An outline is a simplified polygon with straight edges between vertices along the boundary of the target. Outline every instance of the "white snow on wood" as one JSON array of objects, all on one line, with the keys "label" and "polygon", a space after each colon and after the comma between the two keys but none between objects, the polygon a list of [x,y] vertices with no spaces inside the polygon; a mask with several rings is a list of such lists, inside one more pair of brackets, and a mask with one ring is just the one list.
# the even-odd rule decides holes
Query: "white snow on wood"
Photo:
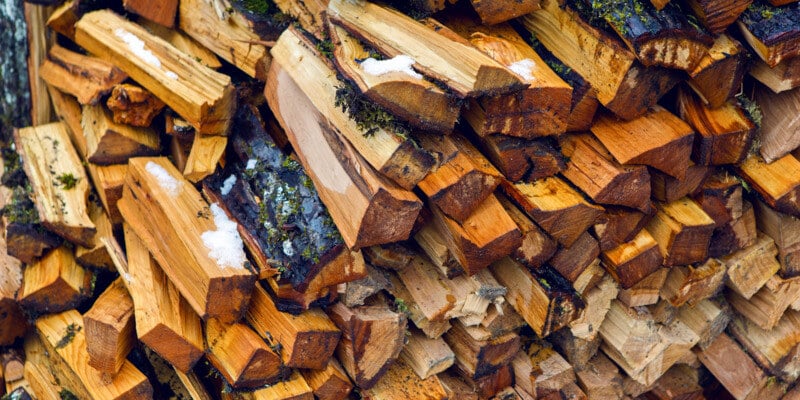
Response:
[{"label": "white snow on wood", "polygon": [[257,159],[248,159],[246,166],[246,170],[250,170],[255,169],[255,168],[257,164]]},{"label": "white snow on wood", "polygon": [[378,76],[393,72],[402,72],[414,78],[421,79],[423,76],[415,71],[410,67],[416,62],[412,57],[405,55],[398,55],[393,58],[385,60],[378,60],[373,58],[369,58],[363,61],[360,65],[367,74]]},{"label": "white snow on wood", "polygon": [[167,77],[171,79],[176,80],[179,78],[177,74],[175,72],[171,71],[166,71],[165,73]]},{"label": "white snow on wood", "polygon": [[139,58],[149,64],[158,68],[161,68],[161,61],[150,50],[145,48],[145,42],[132,33],[118,27],[114,32],[116,36],[125,42],[130,50]]},{"label": "white snow on wood", "polygon": [[511,71],[515,73],[519,76],[527,81],[531,81],[536,80],[532,73],[537,70],[537,66],[535,62],[531,59],[524,59],[515,62],[507,66]]},{"label": "white snow on wood", "polygon": [[291,258],[294,254],[294,249],[292,243],[290,239],[286,239],[282,244],[282,249],[285,255]]},{"label": "white snow on wood", "polygon": [[245,254],[243,250],[243,242],[237,230],[237,223],[229,219],[226,213],[217,203],[212,203],[210,207],[216,227],[215,231],[206,231],[201,234],[201,238],[205,246],[209,251],[208,256],[216,261],[221,268],[229,268],[242,269],[246,260]]},{"label": "white snow on wood", "polygon": [[223,196],[227,196],[232,189],[235,184],[237,180],[237,177],[233,174],[228,177],[228,178],[224,180],[222,185],[220,189],[221,193]]},{"label": "white snow on wood", "polygon": [[173,177],[168,171],[158,164],[150,160],[145,166],[146,171],[156,178],[160,187],[164,189],[170,196],[174,197],[178,195],[182,182]]}]

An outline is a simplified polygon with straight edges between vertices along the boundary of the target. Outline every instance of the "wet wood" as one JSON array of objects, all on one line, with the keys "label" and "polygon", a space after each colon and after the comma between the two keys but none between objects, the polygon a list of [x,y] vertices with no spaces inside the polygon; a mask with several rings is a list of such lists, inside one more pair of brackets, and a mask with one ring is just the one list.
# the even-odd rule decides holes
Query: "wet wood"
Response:
[{"label": "wet wood", "polygon": [[76,53],[56,45],[49,50],[47,58],[40,68],[39,76],[50,85],[66,93],[75,96],[81,104],[97,104],[103,96],[111,92],[113,87],[127,79],[127,75],[111,63],[101,59]]},{"label": "wet wood", "polygon": [[796,21],[800,11],[797,7],[791,6],[781,8],[774,4],[767,4],[762,0],[755,0],[752,6],[744,11],[737,22],[739,30],[755,53],[771,67],[778,65],[782,60],[792,58],[800,55],[800,27],[797,26]]}]

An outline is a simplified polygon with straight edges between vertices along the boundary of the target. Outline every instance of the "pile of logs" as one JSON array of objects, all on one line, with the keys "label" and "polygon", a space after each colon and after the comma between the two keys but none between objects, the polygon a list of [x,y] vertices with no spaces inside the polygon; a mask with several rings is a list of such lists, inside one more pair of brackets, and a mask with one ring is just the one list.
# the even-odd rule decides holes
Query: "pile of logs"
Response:
[{"label": "pile of logs", "polygon": [[382,3],[357,0],[129,0],[106,2],[72,0],[54,5],[26,4],[34,125],[16,128],[2,151],[4,170],[0,195],[4,236],[0,243],[0,390],[10,398],[67,399],[577,399],[800,398],[800,170],[800,4],[795,0],[423,0]]}]

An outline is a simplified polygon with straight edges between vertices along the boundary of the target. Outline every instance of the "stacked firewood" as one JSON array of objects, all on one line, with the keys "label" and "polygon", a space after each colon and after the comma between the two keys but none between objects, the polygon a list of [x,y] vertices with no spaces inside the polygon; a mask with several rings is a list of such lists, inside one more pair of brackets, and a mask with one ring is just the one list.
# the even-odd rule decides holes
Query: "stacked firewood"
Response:
[{"label": "stacked firewood", "polygon": [[0,194],[5,235],[0,244],[0,392],[15,398],[375,399],[800,398],[800,276],[800,2],[777,0],[537,0],[370,2],[347,0],[263,1],[187,0],[100,2],[74,0],[55,6],[26,4],[35,125],[17,128],[2,154],[5,166]]}]

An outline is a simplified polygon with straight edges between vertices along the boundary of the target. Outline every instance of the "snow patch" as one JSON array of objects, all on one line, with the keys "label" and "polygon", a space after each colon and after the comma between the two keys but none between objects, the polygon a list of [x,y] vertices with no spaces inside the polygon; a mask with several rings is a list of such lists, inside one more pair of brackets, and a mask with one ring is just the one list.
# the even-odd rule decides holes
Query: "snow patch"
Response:
[{"label": "snow patch", "polygon": [[121,28],[117,28],[113,33],[127,44],[129,49],[139,58],[149,64],[158,68],[161,68],[161,61],[150,50],[145,48],[145,42],[132,33]]},{"label": "snow patch", "polygon": [[361,66],[367,74],[378,76],[393,72],[402,72],[416,79],[421,79],[424,77],[412,69],[411,66],[416,63],[412,57],[405,55],[398,55],[393,58],[385,60],[378,60],[373,58],[369,58],[360,63]]},{"label": "snow patch", "polygon": [[164,189],[170,196],[175,197],[179,194],[182,182],[173,177],[169,172],[160,165],[150,160],[145,166],[146,171],[156,178],[160,187]]},{"label": "snow patch", "polygon": [[531,59],[524,59],[515,62],[507,66],[509,69],[519,76],[527,81],[532,81],[536,79],[531,73],[537,70],[537,66],[535,62]]},{"label": "snow patch", "polygon": [[178,80],[179,77],[178,76],[175,72],[171,71],[166,71],[165,74],[168,78],[175,80]]},{"label": "snow patch", "polygon": [[201,234],[201,238],[204,244],[209,250],[208,256],[216,261],[221,268],[227,268],[242,269],[246,260],[245,254],[243,250],[243,242],[237,230],[237,223],[229,219],[226,213],[217,203],[212,203],[210,207],[216,227],[216,231],[206,231]]},{"label": "snow patch", "polygon": [[246,166],[246,170],[254,170],[257,164],[257,159],[248,159]]},{"label": "snow patch", "polygon": [[220,189],[221,193],[223,196],[227,196],[232,189],[235,184],[237,180],[237,177],[233,174],[228,177],[228,178],[224,180],[222,185]]},{"label": "snow patch", "polygon": [[286,239],[282,244],[282,249],[285,255],[291,258],[294,254],[294,249],[292,243],[289,239]]}]

